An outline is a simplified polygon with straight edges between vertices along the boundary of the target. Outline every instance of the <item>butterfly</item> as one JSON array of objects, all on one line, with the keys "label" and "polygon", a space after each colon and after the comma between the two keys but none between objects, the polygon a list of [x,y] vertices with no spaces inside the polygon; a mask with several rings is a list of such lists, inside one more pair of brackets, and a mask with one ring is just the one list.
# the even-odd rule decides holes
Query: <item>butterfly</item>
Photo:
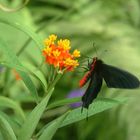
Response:
[{"label": "butterfly", "polygon": [[134,89],[139,87],[140,86],[140,82],[138,78],[132,74],[126,71],[110,65],[105,64],[104,62],[96,57],[94,57],[92,62],[89,64],[88,65],[89,70],[88,71],[80,81],[79,83],[80,87],[83,87],[89,80],[89,84],[83,96],[82,97],[82,108],[87,108],[87,110],[89,106],[97,96],[100,91],[102,86],[103,80],[105,81],[108,88],[112,88],[129,89]]}]

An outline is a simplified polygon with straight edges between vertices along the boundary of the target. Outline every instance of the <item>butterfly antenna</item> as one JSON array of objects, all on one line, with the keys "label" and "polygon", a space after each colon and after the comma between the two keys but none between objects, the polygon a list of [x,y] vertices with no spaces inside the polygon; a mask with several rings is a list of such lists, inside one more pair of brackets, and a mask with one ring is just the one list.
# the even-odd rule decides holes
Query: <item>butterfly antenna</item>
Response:
[{"label": "butterfly antenna", "polygon": [[95,43],[93,41],[93,47],[95,48],[95,52],[98,57],[98,51],[97,51]]}]

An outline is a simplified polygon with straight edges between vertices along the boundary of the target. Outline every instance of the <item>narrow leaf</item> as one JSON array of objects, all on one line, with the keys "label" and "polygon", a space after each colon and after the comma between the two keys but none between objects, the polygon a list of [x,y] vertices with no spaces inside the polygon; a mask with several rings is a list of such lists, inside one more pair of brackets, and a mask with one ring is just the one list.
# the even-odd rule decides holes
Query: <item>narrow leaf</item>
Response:
[{"label": "narrow leaf", "polygon": [[86,118],[87,116],[87,110],[88,112],[88,117],[89,117],[98,113],[106,110],[116,106],[117,105],[124,103],[125,100],[126,102],[126,98],[119,99],[115,98],[117,99],[111,99],[104,98],[100,99],[96,99],[90,106],[88,110],[86,109],[85,108],[81,114],[81,107],[76,109],[75,109],[69,113],[65,120],[62,122],[61,127],[65,126],[72,123],[79,121]]},{"label": "narrow leaf", "polygon": [[21,71],[27,73],[25,74],[29,74],[33,76],[41,82],[45,89],[47,89],[47,84],[46,80],[44,76],[41,72],[41,71],[38,70],[34,71],[35,67],[34,69],[28,69],[26,68],[27,66],[18,65],[4,62],[0,62],[0,65],[15,69],[18,71]]},{"label": "narrow leaf", "polygon": [[24,3],[22,4],[16,8],[11,8],[7,7],[4,5],[0,4],[0,10],[2,10],[6,12],[15,12],[22,9],[23,8],[24,8],[29,1],[30,0],[24,0]]},{"label": "narrow leaf", "polygon": [[8,122],[4,117],[0,116],[0,130],[4,139],[5,140],[17,140],[17,139],[13,131],[13,130]]},{"label": "narrow leaf", "polygon": [[[0,41],[0,48],[4,53],[9,64],[10,63],[13,65],[17,65],[22,66],[22,65],[19,60],[17,56],[15,54],[13,50],[9,47],[7,45],[1,38]],[[17,70],[17,71],[20,75],[26,86],[28,88],[32,95],[33,96],[37,99],[35,100],[38,100],[38,96],[36,88],[30,77],[24,72],[20,70]]]},{"label": "narrow leaf", "polygon": [[51,96],[54,89],[54,87],[41,102],[37,105],[29,115],[27,118],[27,119],[24,123],[20,131],[19,135],[18,140],[28,140],[32,137],[34,130],[35,130],[38,123],[46,107]]},{"label": "narrow leaf", "polygon": [[21,118],[23,119],[21,120],[25,120],[25,116],[23,111],[19,105],[14,101],[6,97],[0,96],[0,106],[7,107],[13,109],[20,117]]},{"label": "narrow leaf", "polygon": [[78,97],[74,98],[70,98],[57,101],[54,101],[56,102],[49,104],[51,105],[48,105],[47,109],[50,109],[56,107],[65,105],[74,103],[79,102],[81,101],[81,97]]},{"label": "narrow leaf", "polygon": [[[32,38],[32,39],[36,44],[39,49],[42,50],[43,47],[42,42],[39,36],[33,31],[32,31],[30,27],[27,27],[24,23],[24,25],[18,22],[19,23],[15,22],[12,22],[12,21],[8,19],[0,18],[0,22],[1,22],[8,25],[12,26],[20,30],[26,34],[31,38]],[[41,50],[40,53],[41,55]]]},{"label": "narrow leaf", "polygon": [[66,113],[60,117],[51,122],[50,123],[43,132],[41,136],[40,136],[38,140],[51,140],[54,135],[59,127],[60,127],[61,124],[69,113],[68,111],[67,113]]}]

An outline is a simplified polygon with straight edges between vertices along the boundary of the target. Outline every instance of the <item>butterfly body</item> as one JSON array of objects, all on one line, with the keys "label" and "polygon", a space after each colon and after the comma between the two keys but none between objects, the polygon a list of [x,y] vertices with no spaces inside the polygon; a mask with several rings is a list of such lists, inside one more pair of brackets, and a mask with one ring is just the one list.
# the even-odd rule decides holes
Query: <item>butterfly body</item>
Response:
[{"label": "butterfly body", "polygon": [[104,64],[104,62],[96,57],[95,57],[91,63],[89,65],[89,70],[85,75],[80,81],[80,87],[84,86],[89,80],[89,84],[84,95],[83,94],[82,100],[83,104],[82,107],[86,108],[90,107],[89,106],[92,102],[97,96],[101,89],[103,80],[105,80],[107,87],[112,88],[117,88],[130,89],[134,89],[139,87],[140,86],[140,82],[138,78],[132,74],[126,71],[120,69],[116,67],[110,65]]}]

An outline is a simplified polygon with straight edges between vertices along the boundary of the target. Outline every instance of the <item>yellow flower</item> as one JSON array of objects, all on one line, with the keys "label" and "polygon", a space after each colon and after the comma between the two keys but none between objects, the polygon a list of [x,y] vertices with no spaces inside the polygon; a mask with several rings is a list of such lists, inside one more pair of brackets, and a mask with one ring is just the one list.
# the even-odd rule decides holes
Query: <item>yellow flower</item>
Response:
[{"label": "yellow flower", "polygon": [[59,56],[61,52],[57,50],[56,50],[52,52],[54,56],[54,57],[58,57]]},{"label": "yellow flower", "polygon": [[76,48],[76,51],[75,49],[72,55],[74,56],[72,57],[80,57],[80,50],[79,52]]},{"label": "yellow flower", "polygon": [[71,66],[75,67],[79,65],[78,61],[76,60],[70,59],[72,58],[67,58],[65,61],[65,65],[67,66]]},{"label": "yellow flower", "polygon": [[52,42],[51,41],[50,39],[46,39],[44,42],[45,46],[50,46]]},{"label": "yellow flower", "polygon": [[57,36],[53,34],[49,36],[49,41],[50,39],[53,43],[57,38]]},{"label": "yellow flower", "polygon": [[54,42],[57,38],[57,36],[53,34],[48,37],[50,38],[47,38],[44,42],[44,44],[47,46],[51,46],[49,45],[54,44]]},{"label": "yellow flower", "polygon": [[48,47],[47,47],[43,49],[43,53],[46,55],[50,55],[52,51],[52,48]]},{"label": "yellow flower", "polygon": [[70,45],[70,41],[67,39],[63,40],[61,39],[57,42],[58,46],[59,46],[63,48],[65,50],[69,50],[71,48]]}]

